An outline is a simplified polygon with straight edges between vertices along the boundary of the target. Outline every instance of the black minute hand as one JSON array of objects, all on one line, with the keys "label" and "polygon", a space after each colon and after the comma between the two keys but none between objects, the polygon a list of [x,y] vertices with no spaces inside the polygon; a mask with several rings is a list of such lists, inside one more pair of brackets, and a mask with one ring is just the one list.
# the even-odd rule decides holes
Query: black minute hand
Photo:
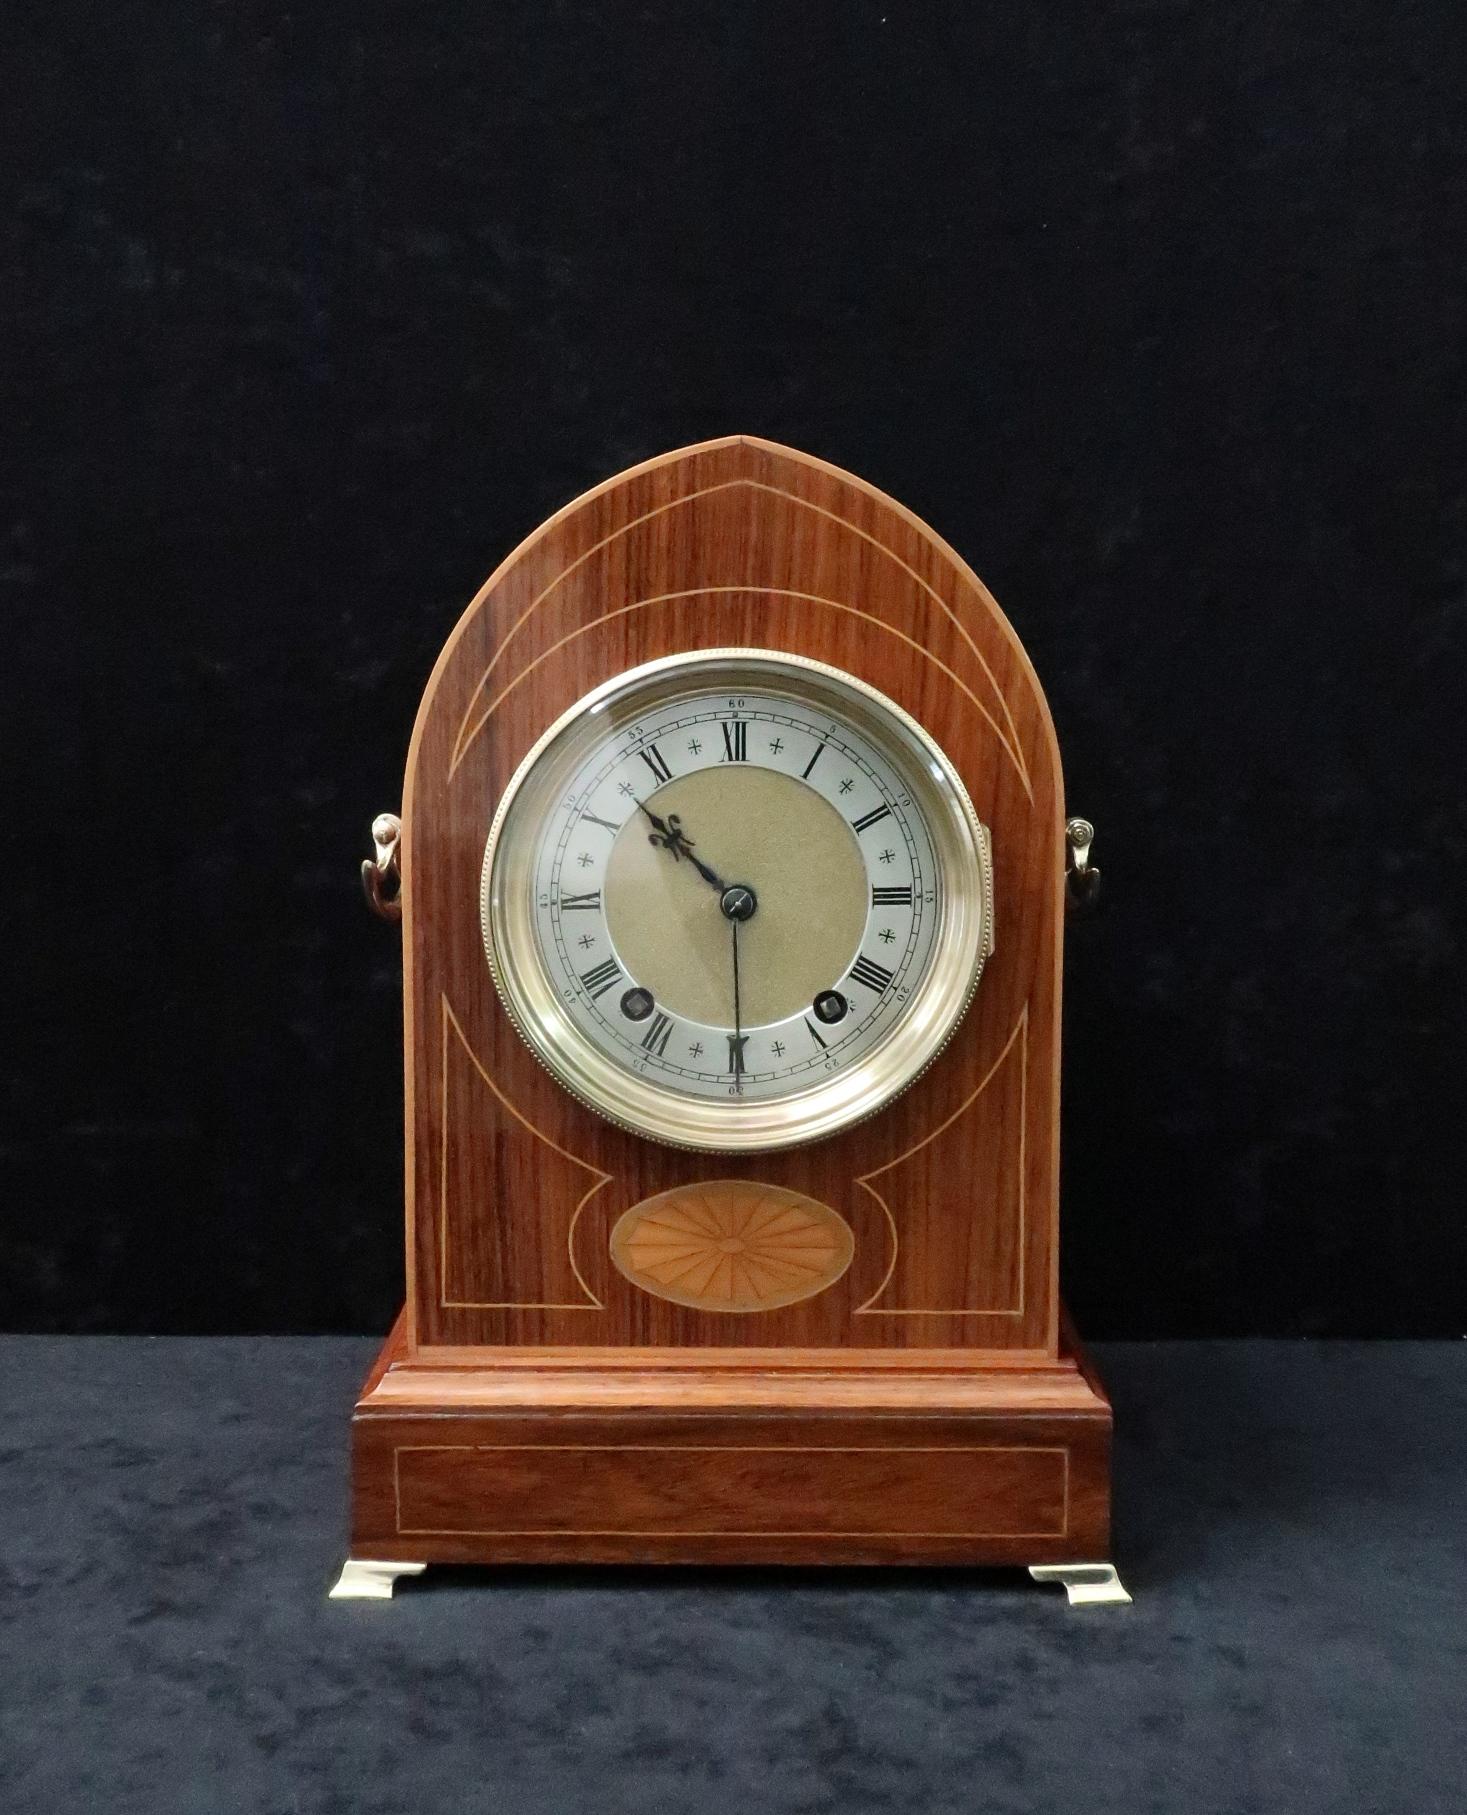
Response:
[{"label": "black minute hand", "polygon": [[692,842],[683,831],[677,814],[669,814],[666,820],[654,813],[639,800],[637,805],[655,828],[648,841],[669,851],[676,861],[685,856],[703,879],[711,886],[721,891],[726,887],[722,879],[709,867],[693,854]]},{"label": "black minute hand", "polygon": [[746,1037],[742,1035],[739,947],[739,919],[731,916],[733,992],[735,1031],[730,1043],[730,1068],[733,1073],[736,1085],[741,1089],[744,1069],[744,1060],[743,1056]]}]

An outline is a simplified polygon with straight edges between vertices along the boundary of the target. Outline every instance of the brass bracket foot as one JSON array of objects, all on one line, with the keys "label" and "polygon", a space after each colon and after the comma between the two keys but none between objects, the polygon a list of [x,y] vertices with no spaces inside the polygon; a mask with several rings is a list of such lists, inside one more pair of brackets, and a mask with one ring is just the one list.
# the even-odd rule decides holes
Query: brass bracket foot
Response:
[{"label": "brass bracket foot", "polygon": [[1114,1566],[1109,1563],[1030,1565],[1029,1573],[1038,1583],[1054,1582],[1064,1586],[1070,1606],[1131,1604],[1132,1598],[1122,1584]]},{"label": "brass bracket foot", "polygon": [[424,1562],[387,1561],[373,1559],[349,1559],[344,1563],[340,1576],[330,1590],[328,1598],[392,1598],[395,1582],[399,1576],[413,1576],[421,1574],[427,1566]]}]

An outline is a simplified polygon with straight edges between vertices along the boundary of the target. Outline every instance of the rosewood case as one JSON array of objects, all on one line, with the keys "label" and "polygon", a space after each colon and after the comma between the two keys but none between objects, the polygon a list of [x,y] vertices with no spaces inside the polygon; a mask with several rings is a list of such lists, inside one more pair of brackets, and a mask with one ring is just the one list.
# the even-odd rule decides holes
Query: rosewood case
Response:
[{"label": "rosewood case", "polygon": [[[407,761],[401,850],[405,1004],[407,1305],[359,1397],[352,1425],[352,1556],[366,1562],[1066,1563],[1108,1557],[1111,1408],[1062,1321],[1057,1282],[1059,1021],[1064,892],[1064,799],[1054,730],[1038,681],[1010,625],[973,571],[913,514],[853,476],[771,443],[736,436],[670,454],[615,477],[548,520],[487,581],[454,630],[427,684]],[[755,1156],[685,1152],[624,1133],[572,1099],[537,1062],[501,1009],[485,961],[477,906],[485,837],[504,786],[547,725],[610,676],[677,651],[737,647],[787,651],[843,669],[897,701],[947,752],[992,836],[997,938],[975,1001],[950,1045],[912,1087],[866,1123],[808,1147]],[[830,1285],[803,1300],[730,1315],[644,1291],[611,1256],[612,1234],[627,1213],[654,1196],[773,1189],[814,1201],[850,1230],[850,1258]]]}]

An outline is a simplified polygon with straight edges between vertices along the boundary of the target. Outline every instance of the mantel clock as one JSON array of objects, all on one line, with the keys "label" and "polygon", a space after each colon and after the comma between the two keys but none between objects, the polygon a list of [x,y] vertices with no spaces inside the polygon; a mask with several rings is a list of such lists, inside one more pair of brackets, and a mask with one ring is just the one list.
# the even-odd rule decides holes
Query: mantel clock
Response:
[{"label": "mantel clock", "polygon": [[378,819],[367,893],[403,930],[405,1015],[407,1299],[353,1418],[352,1556],[334,1593],[381,1594],[430,1562],[1026,1563],[1083,1601],[1125,1598],[1108,1560],[1110,1407],[1062,1318],[1057,1281],[1059,998],[1067,848],[1073,888],[1092,883],[1088,826],[1065,818],[1054,729],[1030,663],[991,595],[935,533],[871,486],[794,450],[739,436],[675,452],[618,475],[548,520],[487,581],[450,636],[426,688],[408,757],[402,814]]}]

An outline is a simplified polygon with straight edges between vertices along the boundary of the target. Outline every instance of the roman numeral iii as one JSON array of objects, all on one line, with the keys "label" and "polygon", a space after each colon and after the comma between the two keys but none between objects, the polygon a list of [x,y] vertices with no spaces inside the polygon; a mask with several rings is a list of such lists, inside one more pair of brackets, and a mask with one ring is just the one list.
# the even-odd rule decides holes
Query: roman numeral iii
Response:
[{"label": "roman numeral iii", "polygon": [[911,906],[913,901],[913,890],[911,886],[899,887],[886,887],[872,886],[871,893],[873,906]]},{"label": "roman numeral iii", "polygon": [[882,994],[892,981],[894,973],[862,954],[857,960],[849,973],[852,979],[878,994]]}]

